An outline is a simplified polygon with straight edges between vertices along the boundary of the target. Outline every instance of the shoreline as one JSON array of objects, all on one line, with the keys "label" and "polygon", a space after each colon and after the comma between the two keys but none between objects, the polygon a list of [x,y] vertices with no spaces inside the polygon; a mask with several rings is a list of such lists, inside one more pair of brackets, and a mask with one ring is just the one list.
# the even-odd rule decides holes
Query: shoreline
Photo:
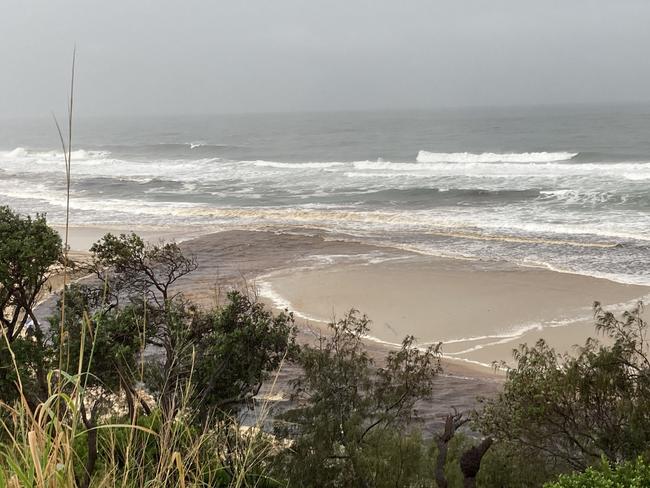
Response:
[{"label": "shoreline", "polygon": [[[440,340],[444,342],[445,363],[460,369],[465,377],[480,374],[503,376],[491,368],[492,361],[511,360],[511,350],[521,342],[532,344],[540,337],[548,337],[552,345],[561,345],[567,351],[575,344],[581,344],[587,336],[595,336],[591,308],[595,299],[611,306],[634,302],[650,293],[649,287],[616,283],[610,280],[503,263],[435,258],[384,247],[337,239],[314,232],[310,235],[253,231],[227,231],[184,242],[184,247],[197,255],[200,265],[198,282],[207,287],[210,268],[224,280],[253,283],[262,298],[275,310],[292,309],[303,327],[307,325],[319,334],[334,315],[340,316],[352,307],[359,308],[378,324],[386,321],[382,310],[376,310],[376,304],[369,306],[352,293],[380,280],[381,272],[365,282],[354,283],[342,291],[338,280],[330,278],[327,283],[322,280],[333,273],[345,273],[351,270],[370,270],[384,266],[402,268],[407,264],[413,268],[396,274],[411,275],[424,261],[434,267],[442,265],[451,268],[446,272],[454,276],[460,266],[463,276],[456,277],[456,288],[460,296],[470,297],[472,293],[479,295],[485,290],[466,288],[475,281],[476,267],[484,277],[494,275],[487,281],[491,286],[500,281],[509,282],[510,291],[524,285],[529,286],[524,296],[529,304],[538,302],[536,319],[540,326],[524,313],[518,313],[522,321],[509,324],[516,327],[525,322],[524,333],[496,329],[477,334],[460,334],[453,337],[424,337],[412,329],[398,329],[397,340],[390,340],[371,329],[371,334],[382,341],[367,340],[368,345],[384,351],[394,348],[407,334],[415,334],[423,345]],[[289,288],[301,274],[312,275],[307,282],[299,280],[300,301],[273,288],[280,276]],[[324,304],[323,296],[333,290],[350,297],[349,303]],[[397,297],[385,292],[382,298],[399,309],[410,308]],[[321,305],[320,313],[316,313],[299,301],[308,302],[310,297]],[[519,297],[506,294],[500,301],[503,307]],[[471,307],[470,303],[455,296],[458,307]],[[540,277],[544,282],[540,290],[533,286]],[[461,354],[467,348],[475,348],[471,355]],[[484,304],[495,297],[496,292],[483,299]],[[491,319],[493,324],[501,321],[498,313]],[[565,327],[560,319],[570,319],[571,324]],[[558,308],[562,309],[563,316],[553,314]],[[536,293],[541,293],[547,298],[540,300]],[[191,291],[200,299],[196,287]],[[327,313],[322,313],[322,308],[328,306]]]},{"label": "shoreline", "polygon": [[415,335],[422,346],[441,342],[446,359],[490,368],[494,362],[510,362],[512,349],[523,343],[533,344],[542,337],[560,352],[569,352],[573,346],[596,334],[593,327],[592,304],[597,300],[610,310],[617,311],[627,308],[650,293],[650,288],[636,285],[625,285],[603,279],[554,272],[537,268],[524,268],[502,263],[466,262],[418,257],[401,260],[387,260],[379,263],[333,264],[325,268],[307,270],[297,269],[272,273],[263,277],[262,295],[277,307],[296,310],[302,317],[321,324],[353,307],[366,313],[374,320],[369,339],[388,347],[397,347],[405,335]]},{"label": "shoreline", "polygon": [[[321,238],[326,241],[345,242],[375,249],[389,250],[393,253],[404,255],[414,255],[435,259],[481,263],[488,262],[501,262],[496,260],[489,260],[469,256],[430,252],[409,245],[369,239],[365,242],[363,237],[345,233],[337,233],[326,228],[293,226],[262,226],[258,228],[231,226],[219,226],[211,227],[197,224],[175,225],[141,224],[137,225],[119,224],[70,224],[70,251],[86,252],[91,245],[107,233],[119,234],[135,232],[148,242],[171,241],[179,244],[211,235],[241,232],[246,233],[293,235]],[[650,284],[619,280],[608,274],[590,274],[554,267],[546,263],[532,261],[522,262],[500,261],[513,267],[525,269],[537,269],[557,273],[609,281],[617,284],[646,287],[650,290]],[[60,234],[63,240],[64,225],[60,224],[49,224]],[[595,244],[590,247],[614,248],[614,244],[599,245]],[[481,240],[495,240],[488,237]]]},{"label": "shoreline", "polygon": [[[365,302],[353,294],[347,297],[376,324],[390,322],[383,314],[382,303],[394,305],[394,310],[411,310],[418,296],[409,304],[396,290],[407,296],[418,287],[418,282],[437,273],[450,279],[441,283],[467,297],[480,290],[476,283],[504,281],[517,289],[520,283],[534,283],[539,276],[543,276],[551,299],[565,292],[551,289],[560,282],[568,284],[588,284],[602,290],[613,289],[627,297],[648,294],[649,288],[620,284],[607,280],[508,264],[425,256],[404,250],[356,242],[344,236],[341,240],[314,228],[311,232],[287,230],[283,232],[232,230],[195,236],[202,229],[192,229],[192,236],[180,229],[148,229],[146,234],[134,227],[148,241],[176,240],[184,251],[197,259],[200,268],[177,282],[177,289],[200,305],[212,305],[229,289],[244,289],[255,294],[276,312],[285,308],[286,303],[274,303],[265,296],[264,286],[277,286],[279,278],[299,290],[304,301],[323,301],[325,295],[333,296],[337,292],[346,297],[349,291],[368,290]],[[476,408],[479,397],[494,397],[501,389],[506,374],[489,366],[492,360],[511,357],[511,350],[516,345],[509,336],[503,343],[487,347],[474,337],[456,331],[459,341],[443,344],[442,371],[436,379],[432,398],[418,407],[423,425],[428,429],[438,429],[442,418],[452,410],[470,411]],[[526,340],[532,344],[540,335],[567,346],[580,342],[588,335],[595,336],[592,322],[573,326],[529,330]],[[260,397],[274,397],[277,408],[285,408],[292,382],[301,373],[296,365],[285,365],[274,381],[265,383],[259,393]],[[332,317],[326,313],[319,322],[304,320],[297,315],[298,343],[314,344],[320,334],[327,334],[325,323]],[[129,232],[128,227],[112,228],[96,227],[71,228],[71,242],[81,242],[79,235],[95,240],[106,232]],[[377,342],[366,338],[365,347],[378,364],[382,363],[398,341]],[[369,285],[383,283],[388,283],[374,303],[368,297],[372,295]],[[318,315],[308,307],[293,302],[290,295],[288,302],[298,313]],[[466,299],[459,301],[457,295],[455,309],[476,307],[476,301]],[[469,343],[473,346],[484,346],[469,354],[453,356]],[[401,339],[409,333],[421,334],[398,325],[394,327]],[[348,273],[347,290],[337,279],[337,273]],[[506,295],[501,303],[517,302],[517,296]],[[607,303],[605,297],[589,296],[587,310],[596,297]],[[437,308],[425,308],[421,312],[424,316]],[[346,312],[344,304],[340,304],[337,315]],[[493,290],[482,299],[488,300],[497,293]],[[444,304],[448,299],[441,295],[437,298]],[[283,289],[277,294],[286,300]],[[313,280],[313,287],[303,286]],[[495,313],[492,323],[500,317]],[[593,288],[582,290],[589,294]],[[490,338],[492,333],[480,334]],[[427,342],[420,337],[420,344]]]},{"label": "shoreline", "polygon": [[[178,284],[187,295],[200,302],[214,301],[215,294],[223,287],[252,287],[261,299],[275,311],[288,308],[293,311],[301,328],[310,327],[322,331],[333,316],[340,316],[352,307],[358,308],[385,329],[379,335],[373,329],[366,342],[386,351],[397,347],[405,335],[414,334],[423,346],[442,340],[445,362],[475,375],[478,370],[491,376],[497,374],[490,365],[495,361],[509,361],[513,348],[521,342],[533,343],[541,337],[567,350],[595,333],[590,314],[594,299],[617,309],[650,295],[650,287],[618,283],[609,279],[593,277],[541,267],[466,259],[435,257],[400,248],[361,243],[346,235],[338,237],[316,229],[285,229],[281,231],[227,230],[219,232],[193,227],[154,228],[142,226],[132,229],[148,241],[173,240],[198,258],[200,270]],[[416,319],[417,327],[406,327],[398,321],[395,327],[395,313],[375,302],[388,301],[396,310],[413,310],[432,298],[422,295],[421,290],[434,284],[437,292],[447,293],[438,304],[465,311],[478,306],[464,321],[450,315],[449,307],[443,311],[446,320],[455,319],[454,335],[428,335],[422,326],[423,310]],[[132,231],[128,226],[72,226],[70,230],[71,249],[88,246],[107,232],[119,233]],[[375,289],[375,301],[369,298],[370,292],[358,293],[387,280],[399,283],[395,290]],[[466,326],[470,320],[485,321],[487,316],[487,328],[459,330],[458,323]],[[528,305],[552,312],[533,314],[521,313]],[[341,278],[352,279],[353,283],[336,295]],[[420,293],[421,301],[407,301],[411,293]],[[494,307],[508,310],[505,314],[494,313]],[[410,286],[414,276],[418,276],[419,286]],[[394,296],[401,288],[410,288],[400,296]],[[322,312],[325,301],[330,308],[327,314]],[[515,319],[506,323],[505,318],[514,313]],[[565,300],[567,294],[576,295],[573,300]],[[393,335],[386,334],[391,327],[396,331]],[[329,302],[323,300],[323,294],[331,297]],[[501,286],[501,295],[493,290]],[[517,303],[514,311],[508,303]],[[527,287],[527,294],[519,291]],[[477,279],[483,286],[476,286]]]}]

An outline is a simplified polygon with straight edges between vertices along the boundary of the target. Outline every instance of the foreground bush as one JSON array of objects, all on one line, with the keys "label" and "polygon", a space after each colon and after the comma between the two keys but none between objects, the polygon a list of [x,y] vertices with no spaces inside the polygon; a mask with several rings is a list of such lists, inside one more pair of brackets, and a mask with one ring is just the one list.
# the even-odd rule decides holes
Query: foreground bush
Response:
[{"label": "foreground bush", "polygon": [[477,478],[477,486],[484,488],[522,488],[541,487],[549,480],[556,479],[559,474],[566,471],[566,467],[562,464],[552,463],[544,454],[534,449],[528,449],[510,443],[498,442],[492,446],[483,459]]},{"label": "foreground bush", "polygon": [[429,398],[433,389],[433,381],[440,368],[438,346],[421,351],[413,345],[413,338],[406,338],[400,350],[389,354],[385,366],[377,367],[363,346],[363,338],[368,332],[368,319],[352,311],[341,320],[330,325],[330,335],[323,337],[316,347],[305,346],[298,359],[305,373],[294,383],[294,399],[301,406],[286,413],[275,428],[279,436],[293,440],[290,448],[282,453],[277,462],[282,477],[287,477],[291,486],[414,486],[433,479],[433,464],[418,434],[406,435],[416,416],[415,405],[417,401]]},{"label": "foreground bush", "polygon": [[[0,206],[0,325],[3,335],[0,339],[0,399],[7,401],[17,400],[22,396],[29,402],[34,405],[47,396],[46,369],[43,364],[46,344],[43,327],[34,311],[36,306],[57,266],[63,261],[61,240],[57,232],[48,226],[43,215],[38,215],[33,219],[29,217],[22,217],[5,206]],[[18,375],[22,376],[22,387],[18,387]]]},{"label": "foreground bush", "polygon": [[[190,418],[168,419],[159,409],[128,424],[119,418],[106,419],[98,423],[96,430],[87,429],[82,421],[78,405],[88,393],[79,388],[75,398],[69,398],[64,395],[54,395],[32,412],[23,403],[11,408],[3,404],[1,413],[4,438],[0,445],[0,486],[13,488],[24,487],[73,488],[94,486],[101,487],[125,486],[130,487],[208,486],[213,487],[253,486],[270,487],[279,485],[266,475],[272,444],[270,439],[260,433],[242,434],[236,421],[216,421],[208,423],[202,428],[196,428]],[[96,435],[97,445],[92,473],[88,472],[87,437]],[[80,377],[71,377],[66,381],[80,383]],[[58,419],[54,413],[58,408],[61,412]]]},{"label": "foreground bush", "polygon": [[596,329],[606,336],[611,346],[591,339],[573,355],[560,355],[541,340],[534,347],[522,346],[516,353],[517,366],[509,371],[503,392],[494,399],[486,401],[484,409],[477,418],[477,426],[484,434],[492,437],[510,452],[521,455],[521,465],[534,458],[557,472],[582,471],[604,458],[619,460],[633,460],[650,447],[650,357],[647,337],[647,324],[643,318],[643,308],[641,304],[618,318],[595,304]]},{"label": "foreground bush", "polygon": [[650,466],[642,458],[616,465],[612,468],[608,463],[604,461],[597,467],[590,467],[583,473],[567,475],[561,475],[556,482],[546,484],[544,488],[645,488],[650,486]]},{"label": "foreground bush", "polygon": [[194,259],[186,256],[176,244],[147,244],[135,234],[116,236],[109,234],[93,246],[91,271],[97,279],[64,287],[54,316],[45,322],[35,312],[35,305],[42,299],[53,273],[68,265],[57,233],[46,225],[45,217],[22,217],[3,206],[0,211],[0,486],[76,487],[101,486],[274,486],[265,473],[273,441],[258,429],[241,432],[237,414],[248,406],[270,374],[296,353],[294,321],[290,313],[272,314],[251,297],[235,291],[228,294],[226,302],[205,310],[183,297],[175,283],[198,267]]}]

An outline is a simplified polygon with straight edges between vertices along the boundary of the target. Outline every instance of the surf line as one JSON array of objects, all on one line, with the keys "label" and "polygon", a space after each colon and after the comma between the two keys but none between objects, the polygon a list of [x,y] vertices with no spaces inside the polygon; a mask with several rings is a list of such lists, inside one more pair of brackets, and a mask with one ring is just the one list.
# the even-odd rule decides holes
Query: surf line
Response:
[{"label": "surf line", "polygon": [[589,243],[566,240],[540,239],[509,236],[490,236],[477,234],[437,231],[427,231],[426,234],[429,235],[443,237],[452,237],[475,240],[488,241],[498,241],[520,243],[539,244],[558,245],[564,245],[576,247],[603,248],[614,248],[618,246],[618,243],[607,243],[599,242]]}]

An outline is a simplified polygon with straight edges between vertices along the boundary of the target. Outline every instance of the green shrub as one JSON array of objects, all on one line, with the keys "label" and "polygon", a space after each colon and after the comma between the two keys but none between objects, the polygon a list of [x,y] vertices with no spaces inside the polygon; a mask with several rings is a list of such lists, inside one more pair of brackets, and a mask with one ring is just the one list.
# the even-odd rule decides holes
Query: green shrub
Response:
[{"label": "green shrub", "polygon": [[603,334],[607,342],[590,339],[572,355],[558,353],[541,339],[535,346],[522,345],[515,353],[516,366],[508,371],[503,391],[495,398],[485,401],[485,407],[477,418],[476,426],[484,435],[513,446],[523,454],[522,463],[529,459],[528,453],[532,450],[538,452],[536,457],[548,465],[557,465],[563,472],[582,471],[598,462],[602,457],[619,460],[633,460],[650,446],[650,345],[647,339],[648,325],[645,321],[641,302],[618,318],[595,303],[596,330]]},{"label": "green shrub", "polygon": [[616,465],[612,467],[604,459],[598,467],[591,467],[581,473],[560,476],[557,481],[543,485],[547,488],[645,488],[650,486],[650,466],[640,457],[635,461],[631,461]]}]

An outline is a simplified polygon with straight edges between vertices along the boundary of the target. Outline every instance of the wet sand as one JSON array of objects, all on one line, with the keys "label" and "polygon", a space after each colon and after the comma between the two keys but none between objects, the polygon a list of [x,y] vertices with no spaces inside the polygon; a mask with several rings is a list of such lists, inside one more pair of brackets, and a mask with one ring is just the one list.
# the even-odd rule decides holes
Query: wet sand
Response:
[{"label": "wet sand", "polygon": [[[179,284],[183,291],[193,299],[206,304],[214,303],[217,288],[241,287],[246,286],[258,293],[276,310],[284,308],[263,296],[263,289],[269,273],[289,274],[316,266],[323,269],[336,262],[381,262],[386,259],[404,259],[404,251],[362,244],[345,240],[324,239],[317,231],[313,234],[240,231],[229,231],[205,236],[182,243],[183,249],[197,258],[199,267],[192,277]],[[476,407],[477,397],[494,395],[498,391],[504,376],[488,368],[464,362],[443,360],[444,373],[436,380],[433,400],[418,408],[427,428],[438,429],[442,417],[456,407],[459,411],[469,410]],[[307,320],[298,315],[299,341],[303,343],[313,343],[320,334],[327,333],[326,324]],[[285,365],[279,376],[275,391],[270,391],[270,384],[265,385],[261,394],[278,393],[287,401],[289,389],[287,383],[299,373],[295,366]],[[393,347],[372,341],[367,341],[368,350],[379,363]]]},{"label": "wet sand", "polygon": [[[200,267],[190,278],[180,284],[193,299],[206,302],[214,299],[216,288],[247,285],[276,309],[289,309],[295,312],[306,334],[312,336],[325,330],[326,323],[355,307],[374,321],[370,332],[379,348],[395,347],[406,335],[414,335],[422,345],[442,341],[444,353],[469,375],[476,373],[478,363],[489,365],[496,361],[510,361],[513,348],[524,342],[531,344],[543,337],[560,351],[568,351],[594,334],[592,306],[595,299],[614,310],[621,309],[650,294],[649,287],[621,284],[607,280],[534,268],[520,267],[505,263],[447,259],[419,255],[396,249],[368,245],[344,239],[326,239],[315,230],[313,234],[240,231],[230,231],[205,236],[183,243],[184,248],[196,256]],[[491,373],[489,368],[478,367],[479,371]]]},{"label": "wet sand", "polygon": [[421,256],[410,256],[403,259],[376,263],[330,265],[325,268],[272,273],[266,277],[265,294],[278,304],[297,311],[316,321],[326,321],[352,308],[359,309],[374,320],[370,333],[377,341],[395,344],[411,333],[422,345],[443,341],[443,351],[449,357],[490,365],[494,361],[510,361],[512,349],[524,342],[531,344],[542,337],[558,350],[564,352],[594,335],[592,305],[595,299],[615,309],[629,304],[650,293],[647,287],[620,284],[607,280],[532,268],[515,267],[504,263],[489,263],[443,259]]}]

